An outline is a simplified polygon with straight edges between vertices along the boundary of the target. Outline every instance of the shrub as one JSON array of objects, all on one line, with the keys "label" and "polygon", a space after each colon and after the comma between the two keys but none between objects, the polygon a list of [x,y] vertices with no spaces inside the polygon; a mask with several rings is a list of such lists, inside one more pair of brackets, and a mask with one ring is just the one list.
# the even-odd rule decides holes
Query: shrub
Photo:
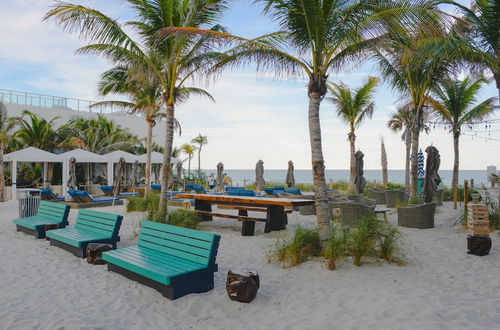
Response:
[{"label": "shrub", "polygon": [[354,264],[357,266],[361,266],[362,262],[362,258],[372,253],[376,252],[376,249],[381,230],[383,224],[377,220],[375,216],[367,216],[362,218],[356,223],[354,228],[350,231],[349,238],[349,250],[354,259]]},{"label": "shrub", "polygon": [[163,216],[159,212],[159,193],[151,193],[146,197],[132,197],[128,198],[128,202],[126,208],[127,212],[140,211],[145,213],[145,218],[151,221],[160,222],[164,223],[165,221]]},{"label": "shrub", "polygon": [[174,211],[169,214],[167,223],[171,225],[192,229],[196,229],[200,221],[199,216],[195,212],[187,210],[179,209]]},{"label": "shrub", "polygon": [[326,260],[328,269],[332,270],[336,269],[336,263],[343,258],[348,255],[348,234],[349,232],[346,227],[345,229],[338,225],[333,225],[331,235],[327,240],[324,247],[323,255]]},{"label": "shrub", "polygon": [[320,238],[319,234],[317,230],[304,228],[300,226],[296,228],[291,236],[278,240],[273,254],[277,257],[278,261],[286,267],[287,265],[296,266],[304,261],[308,258],[314,256],[319,256],[321,251]]},{"label": "shrub", "polygon": [[126,207],[126,211],[128,212],[141,211],[146,211],[146,207],[147,203],[146,199],[142,197],[129,197],[128,200]]},{"label": "shrub", "polygon": [[400,242],[401,234],[396,226],[389,225],[385,224],[381,229],[379,239],[379,252],[381,257],[390,263],[391,263],[397,254],[401,251],[401,247]]},{"label": "shrub", "polygon": [[500,229],[500,206],[498,205],[490,204],[489,211],[490,230],[492,231]]}]

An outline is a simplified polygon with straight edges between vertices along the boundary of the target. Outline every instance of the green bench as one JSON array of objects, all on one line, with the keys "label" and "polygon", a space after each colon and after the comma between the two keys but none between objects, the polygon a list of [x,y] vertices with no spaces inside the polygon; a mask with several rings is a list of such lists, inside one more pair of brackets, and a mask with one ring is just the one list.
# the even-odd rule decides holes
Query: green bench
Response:
[{"label": "green bench", "polygon": [[46,238],[46,231],[51,229],[64,228],[68,225],[68,218],[70,207],[59,203],[43,201],[41,201],[37,212],[37,215],[29,217],[13,219],[13,222],[16,226],[17,231],[21,231],[27,234],[35,236],[37,238]]},{"label": "green bench", "polygon": [[50,240],[50,244],[56,246],[60,247],[70,252],[79,257],[86,258],[86,248],[89,243],[98,243],[111,244],[114,250],[120,238],[118,235],[123,216],[90,210],[80,210],[77,217],[75,226],[62,229],[48,231],[46,237]]},{"label": "green bench", "polygon": [[188,294],[205,292],[214,288],[214,273],[218,270],[216,262],[216,256],[220,239],[220,235],[164,224],[143,220],[137,246],[123,248],[103,253],[102,257],[108,264],[108,270],[116,272],[128,278],[155,289],[168,298],[173,300]]}]

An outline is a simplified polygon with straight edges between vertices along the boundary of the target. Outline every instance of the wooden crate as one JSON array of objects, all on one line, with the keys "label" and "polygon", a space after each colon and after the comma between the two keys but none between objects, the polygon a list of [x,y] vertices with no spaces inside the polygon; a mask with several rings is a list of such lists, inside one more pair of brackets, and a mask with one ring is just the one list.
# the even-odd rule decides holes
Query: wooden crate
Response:
[{"label": "wooden crate", "polygon": [[488,237],[490,232],[489,229],[489,223],[488,206],[483,204],[470,204],[468,211],[468,222],[469,234],[473,236],[477,236]]}]

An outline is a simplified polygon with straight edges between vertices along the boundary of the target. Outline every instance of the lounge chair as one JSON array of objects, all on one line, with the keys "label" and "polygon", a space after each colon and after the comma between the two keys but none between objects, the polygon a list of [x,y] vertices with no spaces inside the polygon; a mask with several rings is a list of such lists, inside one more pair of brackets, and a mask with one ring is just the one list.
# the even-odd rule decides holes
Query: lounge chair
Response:
[{"label": "lounge chair", "polygon": [[105,206],[118,205],[123,205],[123,201],[119,198],[109,197],[93,197],[85,191],[77,190],[68,190],[68,194],[73,198],[73,202],[64,202],[69,205],[73,208],[101,207]]},{"label": "lounge chair", "polygon": [[185,187],[186,191],[189,191],[194,190],[196,193],[201,194],[205,194],[207,193],[204,188],[204,187],[198,184],[186,184]]},{"label": "lounge chair", "polygon": [[434,228],[434,216],[437,203],[434,202],[432,203],[403,206],[397,207],[398,217],[398,226],[421,229]]},{"label": "lounge chair", "polygon": [[369,206],[374,206],[377,204],[376,200],[369,198],[363,195],[349,195],[351,196],[347,196],[346,199],[351,201]]},{"label": "lounge chair", "polygon": [[342,223],[345,225],[352,225],[362,218],[366,216],[375,216],[375,205],[369,206],[364,204],[351,201],[347,200],[336,199],[328,202],[328,206],[331,208],[340,208],[342,213]]},{"label": "lounge chair", "polygon": [[229,195],[236,196],[244,196],[255,197],[256,195],[255,191],[242,189],[237,189],[239,190],[228,190],[227,194]]},{"label": "lounge chair", "polygon": [[[138,192],[121,192],[116,196],[119,197],[123,198],[132,197],[136,197],[140,196],[140,193]],[[106,196],[114,196],[113,192],[113,188],[112,186],[102,185],[100,188]]]},{"label": "lounge chair", "polygon": [[225,191],[228,192],[234,190],[245,190],[245,188],[243,187],[225,187]]},{"label": "lounge chair", "polygon": [[386,202],[386,206],[389,208],[395,208],[398,203],[402,203],[405,204],[407,203],[409,198],[409,194],[404,190],[402,189],[398,189],[400,190],[386,190],[385,192]]},{"label": "lounge chair", "polygon": [[214,286],[214,272],[218,271],[216,259],[220,235],[164,224],[143,220],[137,246],[132,246],[102,253],[102,257],[108,264],[108,269],[157,290],[169,299],[175,299],[191,293],[199,293],[211,290]]},{"label": "lounge chair", "polygon": [[76,256],[86,258],[86,248],[89,243],[101,243],[110,244],[115,249],[118,241],[120,241],[119,232],[123,216],[90,210],[80,210],[77,216],[75,227],[68,227],[61,229],[52,230],[47,232],[46,236],[50,241],[50,245],[58,246],[72,253]]},{"label": "lounge chair", "polygon": [[63,201],[65,200],[64,196],[59,196],[55,193],[49,188],[41,188],[40,191],[41,198],[42,200],[53,201]]},{"label": "lounge chair", "polygon": [[13,222],[16,226],[17,231],[21,231],[37,238],[46,238],[46,231],[50,229],[65,228],[68,224],[69,205],[64,205],[64,204],[45,201],[40,201],[40,205],[37,212],[37,215],[29,217],[13,219]]},{"label": "lounge chair", "polygon": [[151,184],[150,187],[153,190],[160,192],[161,190],[161,185],[159,184]]}]

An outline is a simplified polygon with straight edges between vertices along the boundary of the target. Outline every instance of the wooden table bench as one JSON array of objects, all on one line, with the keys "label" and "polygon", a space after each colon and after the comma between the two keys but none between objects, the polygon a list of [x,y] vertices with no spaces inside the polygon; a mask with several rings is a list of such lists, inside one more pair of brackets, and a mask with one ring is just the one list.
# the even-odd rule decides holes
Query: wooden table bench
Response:
[{"label": "wooden table bench", "polygon": [[[176,198],[195,199],[195,210],[200,216],[202,221],[212,221],[213,216],[219,217],[236,219],[243,222],[241,232],[242,236],[254,236],[255,222],[265,222],[265,233],[281,230],[285,229],[288,222],[287,215],[292,210],[285,210],[285,207],[305,206],[315,204],[314,200],[293,199],[238,196],[225,195],[193,194],[184,193],[176,195]],[[239,211],[237,215],[218,213],[212,212],[212,204],[221,205],[230,205]],[[266,218],[256,218],[248,216],[248,211],[259,211],[266,212]]]}]

